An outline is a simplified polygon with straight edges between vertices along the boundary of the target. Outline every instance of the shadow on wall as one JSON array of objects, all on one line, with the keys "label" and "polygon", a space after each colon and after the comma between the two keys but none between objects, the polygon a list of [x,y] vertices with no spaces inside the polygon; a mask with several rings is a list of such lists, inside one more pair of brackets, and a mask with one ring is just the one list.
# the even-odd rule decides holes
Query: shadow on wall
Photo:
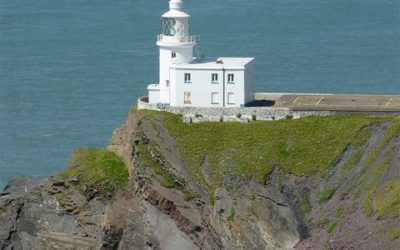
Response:
[{"label": "shadow on wall", "polygon": [[247,104],[246,103],[246,107],[270,107],[275,106],[275,100],[255,100],[251,102]]}]

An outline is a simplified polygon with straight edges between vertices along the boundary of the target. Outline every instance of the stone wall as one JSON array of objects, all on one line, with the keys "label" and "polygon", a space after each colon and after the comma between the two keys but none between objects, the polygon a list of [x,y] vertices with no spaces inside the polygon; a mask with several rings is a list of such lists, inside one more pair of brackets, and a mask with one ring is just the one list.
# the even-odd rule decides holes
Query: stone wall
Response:
[{"label": "stone wall", "polygon": [[333,114],[329,111],[294,111],[288,108],[270,107],[255,107],[233,108],[213,108],[191,107],[158,107],[157,105],[148,103],[146,97],[141,97],[138,101],[138,110],[145,109],[150,110],[163,111],[183,115],[183,121],[188,123],[207,122],[249,122],[258,120],[262,121],[271,120],[276,120],[290,118],[298,118],[310,116],[325,116]]}]

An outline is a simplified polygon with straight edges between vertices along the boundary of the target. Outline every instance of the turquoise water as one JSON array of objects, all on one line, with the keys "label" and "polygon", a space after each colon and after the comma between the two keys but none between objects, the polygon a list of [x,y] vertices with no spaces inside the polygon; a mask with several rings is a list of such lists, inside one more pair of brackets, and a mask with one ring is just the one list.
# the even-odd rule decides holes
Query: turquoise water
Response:
[{"label": "turquoise water", "polygon": [[[160,15],[167,10],[167,0],[134,0],[104,1],[74,0],[0,0],[0,187],[12,176],[23,175],[43,177],[62,169],[66,164],[74,148],[85,146],[105,146],[113,130],[123,122],[130,108],[138,96],[146,94],[146,84],[156,82],[158,53],[154,39],[161,29]],[[187,10],[192,16],[192,33],[201,35],[201,53],[207,56],[252,56],[257,58],[257,91],[360,93],[400,94],[400,53],[399,0],[281,0],[186,0],[185,5]]]}]

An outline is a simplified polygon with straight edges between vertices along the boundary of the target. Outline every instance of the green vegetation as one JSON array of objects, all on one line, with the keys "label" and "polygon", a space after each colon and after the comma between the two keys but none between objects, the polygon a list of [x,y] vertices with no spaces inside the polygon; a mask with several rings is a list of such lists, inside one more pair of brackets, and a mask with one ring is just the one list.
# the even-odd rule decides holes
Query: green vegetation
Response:
[{"label": "green vegetation", "polygon": [[322,226],[329,223],[329,221],[330,221],[328,217],[325,217],[316,222],[317,227],[318,226]]},{"label": "green vegetation", "polygon": [[[156,160],[154,156],[159,155],[156,148],[155,144],[151,142],[147,143],[148,144],[140,143],[138,146],[140,153],[140,157],[139,172],[142,174],[150,174],[163,186],[167,188],[172,188],[182,191],[184,200],[187,202],[200,197],[199,193],[194,193],[187,189],[187,183],[183,179],[176,176],[169,172],[170,167],[169,163],[162,164]],[[161,156],[156,157],[161,159]]]},{"label": "green vegetation", "polygon": [[385,218],[391,216],[399,216],[400,214],[400,180],[398,179],[390,182],[386,184],[384,188],[380,193],[382,193],[382,195],[377,195],[374,202],[376,211],[378,218]]},{"label": "green vegetation", "polygon": [[259,216],[259,212],[256,206],[256,203],[255,202],[251,202],[251,203],[247,208],[247,212],[251,215],[255,216],[258,219],[260,215]]},{"label": "green vegetation", "polygon": [[207,123],[191,124],[183,123],[181,116],[164,112],[144,111],[138,111],[140,116],[151,116],[156,115],[177,141],[182,159],[196,178],[204,186],[208,187],[201,172],[202,161],[208,156],[210,166],[210,170],[213,180],[211,191],[222,184],[222,175],[231,174],[241,178],[255,178],[263,182],[276,166],[285,173],[292,173],[296,175],[312,175],[318,173],[324,176],[333,164],[334,165],[348,145],[355,142],[358,135],[364,133],[363,128],[375,122],[391,118],[372,118],[356,116],[345,116],[311,117],[300,119],[289,119],[274,121],[256,121],[248,124],[234,123]]},{"label": "green vegetation", "polygon": [[368,166],[373,163],[376,159],[378,155],[387,144],[396,136],[400,134],[400,123],[395,123],[389,128],[384,137],[379,144],[374,150],[366,162],[366,166]]},{"label": "green vegetation", "polygon": [[336,219],[332,224],[331,223],[327,229],[327,232],[330,234],[332,234],[335,230],[338,224],[338,222]]},{"label": "green vegetation", "polygon": [[235,216],[236,212],[234,208],[235,207],[232,207],[228,216],[227,220],[229,221],[233,221]]},{"label": "green vegetation", "polygon": [[161,185],[167,188],[174,188],[183,191],[185,190],[185,183],[181,180],[170,174],[168,170],[168,166],[163,166],[152,157],[151,152],[149,148],[153,148],[154,152],[154,145],[147,144],[147,145],[143,144],[139,144],[139,149],[141,157],[140,166],[139,164],[139,169],[143,174],[148,168],[152,169],[158,178],[157,178]]},{"label": "green vegetation", "polygon": [[364,213],[367,217],[371,217],[373,214],[373,207],[371,193],[367,193],[362,205]]},{"label": "green vegetation", "polygon": [[385,236],[390,240],[394,240],[400,237],[400,229],[399,227],[395,227],[390,229],[385,232]]},{"label": "green vegetation", "polygon": [[[389,196],[385,196],[387,199],[380,199],[381,195],[379,191],[380,190],[379,185],[387,167],[390,165],[395,148],[393,147],[386,152],[384,156],[382,161],[378,165],[371,169],[371,171],[367,172],[364,182],[360,187],[366,190],[366,194],[363,203],[363,210],[366,215],[370,217],[374,214],[379,211],[378,217],[387,216],[390,211],[394,212],[400,215],[400,210],[392,210],[396,208],[396,202],[399,202],[398,194],[394,193],[392,194],[391,190],[400,190],[396,186],[396,182],[391,182],[391,187],[388,192]],[[380,206],[378,207],[378,201]]]},{"label": "green vegetation", "polygon": [[306,214],[307,214],[311,211],[312,207],[310,202],[308,199],[304,201],[301,205],[301,211]]},{"label": "green vegetation", "polygon": [[200,195],[198,194],[186,191],[184,193],[184,200],[186,201],[190,201],[192,200],[200,197]]},{"label": "green vegetation", "polygon": [[318,196],[319,202],[322,202],[320,203],[327,201],[332,197],[336,190],[334,185],[331,185],[327,187],[322,191],[320,192]]},{"label": "green vegetation", "polygon": [[370,217],[375,215],[379,218],[386,218],[392,216],[400,216],[400,196],[398,195],[400,192],[400,180],[395,180],[388,183],[383,187],[380,186],[381,180],[386,170],[389,166],[393,158],[393,154],[395,153],[395,147],[388,149],[383,157],[383,159],[378,162],[377,161],[379,155],[385,148],[392,139],[400,133],[400,123],[396,122],[387,131],[381,141],[371,154],[367,160],[362,173],[364,175],[358,179],[359,188],[355,193],[361,193],[361,191],[365,190],[365,195],[363,203],[363,210],[366,216]]},{"label": "green vegetation", "polygon": [[337,219],[341,217],[343,213],[343,207],[339,207],[336,209],[336,213],[335,216]]},{"label": "green vegetation", "polygon": [[359,149],[347,160],[343,168],[344,173],[346,173],[354,168],[360,161],[362,157],[364,152],[360,149]]},{"label": "green vegetation", "polygon": [[369,139],[371,136],[371,129],[368,127],[363,127],[359,132],[355,138],[353,138],[353,140],[351,144],[354,148],[360,147],[365,145],[365,144]]},{"label": "green vegetation", "polygon": [[292,115],[288,115],[287,114],[286,119],[293,119],[293,116]]},{"label": "green vegetation", "polygon": [[78,177],[80,181],[74,185],[83,193],[96,188],[101,196],[109,192],[113,192],[117,189],[124,189],[128,181],[129,174],[125,165],[122,159],[114,153],[101,148],[81,148],[74,152],[69,165],[61,174],[65,179]]}]

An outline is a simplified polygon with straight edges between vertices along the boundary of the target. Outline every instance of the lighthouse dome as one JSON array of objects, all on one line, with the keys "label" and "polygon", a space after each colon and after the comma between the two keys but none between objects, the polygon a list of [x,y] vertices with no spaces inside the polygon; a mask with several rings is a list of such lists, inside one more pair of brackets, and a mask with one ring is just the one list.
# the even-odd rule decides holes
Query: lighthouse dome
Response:
[{"label": "lighthouse dome", "polygon": [[171,0],[169,3],[170,9],[181,10],[182,8],[183,3],[182,0]]},{"label": "lighthouse dome", "polygon": [[163,17],[170,18],[189,18],[190,16],[186,13],[183,10],[183,4],[182,0],[171,0],[169,3],[170,11],[169,11],[163,15]]}]

